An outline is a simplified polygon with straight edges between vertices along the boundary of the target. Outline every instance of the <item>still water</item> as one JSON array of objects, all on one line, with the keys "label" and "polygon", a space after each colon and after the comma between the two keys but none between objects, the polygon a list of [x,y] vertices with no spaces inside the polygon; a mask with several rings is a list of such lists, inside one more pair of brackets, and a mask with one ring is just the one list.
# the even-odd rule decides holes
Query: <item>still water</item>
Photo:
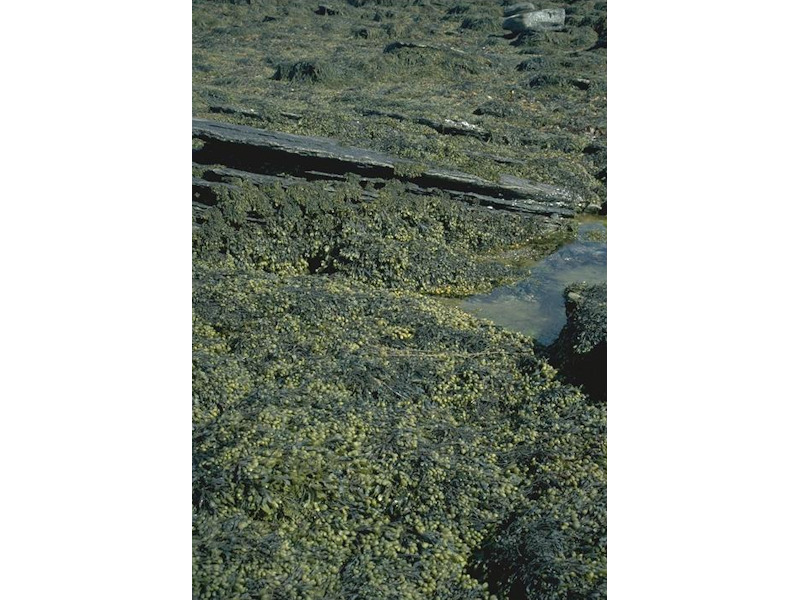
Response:
[{"label": "still water", "polygon": [[498,288],[487,294],[473,296],[463,301],[459,306],[466,312],[492,321],[496,324],[528,335],[547,345],[555,340],[566,321],[563,294],[564,288],[571,283],[582,282],[593,284],[606,282],[607,249],[605,220],[595,220],[581,222],[577,239],[536,264],[532,269],[529,277],[513,285]]}]

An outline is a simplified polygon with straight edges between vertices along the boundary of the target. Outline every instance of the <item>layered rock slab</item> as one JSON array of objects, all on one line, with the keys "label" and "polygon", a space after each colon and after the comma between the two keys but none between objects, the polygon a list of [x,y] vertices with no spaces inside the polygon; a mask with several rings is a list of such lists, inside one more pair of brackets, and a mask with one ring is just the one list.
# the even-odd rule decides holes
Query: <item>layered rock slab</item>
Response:
[{"label": "layered rock slab", "polygon": [[346,173],[352,173],[361,177],[386,180],[397,179],[425,189],[437,189],[459,196],[471,197],[481,203],[513,211],[570,216],[583,210],[587,203],[580,195],[564,187],[501,175],[500,181],[490,181],[471,174],[432,166],[418,165],[410,161],[373,150],[344,146],[332,139],[270,131],[204,119],[193,119],[193,137],[203,142],[202,147],[193,151],[193,161],[202,164],[219,164],[245,172],[260,174],[285,174],[295,176],[307,173],[328,173],[333,177]]}]

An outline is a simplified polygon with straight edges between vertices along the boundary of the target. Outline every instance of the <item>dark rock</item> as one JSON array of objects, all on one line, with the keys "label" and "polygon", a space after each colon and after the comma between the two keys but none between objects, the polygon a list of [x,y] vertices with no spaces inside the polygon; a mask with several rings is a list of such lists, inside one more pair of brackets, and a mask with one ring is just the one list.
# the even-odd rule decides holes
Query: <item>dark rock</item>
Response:
[{"label": "dark rock", "polygon": [[592,142],[583,149],[583,153],[589,155],[601,155],[605,156],[607,149],[606,145],[600,142]]},{"label": "dark rock", "polygon": [[263,130],[250,127],[202,119],[193,119],[193,136],[207,142],[196,158],[197,162],[208,164],[224,164],[230,167],[253,172],[268,172],[272,164],[282,168],[292,167],[296,170],[316,170],[336,172],[367,172],[381,176],[393,177],[396,158],[374,151],[343,147],[331,139],[296,135]]},{"label": "dark rock", "polygon": [[559,370],[562,377],[570,383],[582,386],[584,390],[593,400],[605,402],[607,397],[607,284],[591,285],[583,283],[568,286],[564,292],[566,307],[567,322],[556,340],[548,347],[547,352],[550,362]]},{"label": "dark rock", "polygon": [[325,5],[320,5],[314,12],[318,15],[324,15],[331,16],[340,14],[340,11],[332,8]]},{"label": "dark rock", "polygon": [[223,185],[229,187],[233,187],[226,184],[220,184],[213,182],[206,181],[200,178],[193,177],[193,208],[206,208],[217,204],[217,198],[213,191],[216,186]]},{"label": "dark rock", "polygon": [[278,20],[276,18],[276,17],[269,16],[265,16],[262,20],[262,22],[270,22]]},{"label": "dark rock", "polygon": [[562,29],[565,23],[565,9],[544,9],[526,13],[514,15],[503,20],[502,27],[504,29],[516,33],[531,31],[550,31]]},{"label": "dark rock", "polygon": [[278,66],[273,78],[275,80],[304,81],[316,82],[325,78],[327,74],[327,69],[322,65],[316,62],[304,61],[300,61],[292,64],[283,64]]},{"label": "dark rock", "polygon": [[533,12],[537,9],[533,4],[529,3],[518,3],[504,8],[503,13],[503,17],[507,17]]},{"label": "dark rock", "polygon": [[591,84],[590,80],[583,78],[574,78],[570,80],[570,84],[579,89],[584,90],[588,90]]}]

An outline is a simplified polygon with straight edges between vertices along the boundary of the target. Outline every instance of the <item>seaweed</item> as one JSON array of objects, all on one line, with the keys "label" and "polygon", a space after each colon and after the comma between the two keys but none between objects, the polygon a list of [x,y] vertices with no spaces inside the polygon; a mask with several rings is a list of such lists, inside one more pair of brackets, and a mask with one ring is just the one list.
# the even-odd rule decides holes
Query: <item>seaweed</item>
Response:
[{"label": "seaweed", "polygon": [[227,265],[212,267],[198,261],[194,270],[194,396],[193,445],[194,595],[199,598],[237,597],[350,598],[488,598],[491,592],[507,598],[519,581],[533,590],[554,588],[555,598],[602,589],[604,510],[604,407],[592,406],[578,390],[557,383],[554,370],[532,353],[530,341],[413,293],[389,291],[328,276],[277,276]]},{"label": "seaweed", "polygon": [[[559,377],[530,339],[470,316],[445,301],[524,277],[526,266],[576,235],[570,219],[492,210],[451,193],[422,191],[413,183],[354,174],[298,175],[291,166],[245,178],[224,165],[193,165],[193,333],[192,444],[193,597],[199,600],[351,598],[558,599],[605,597],[605,407]],[[606,199],[605,1],[569,1],[565,31],[504,37],[501,30],[503,1],[349,0],[322,8],[318,2],[193,0],[193,115],[295,134],[332,137],[342,144],[387,152],[406,159],[396,176],[415,181],[429,164],[494,181],[510,176],[568,187],[595,205]],[[481,135],[464,135],[440,124],[468,122]],[[204,153],[203,140],[193,139],[194,153]]]}]

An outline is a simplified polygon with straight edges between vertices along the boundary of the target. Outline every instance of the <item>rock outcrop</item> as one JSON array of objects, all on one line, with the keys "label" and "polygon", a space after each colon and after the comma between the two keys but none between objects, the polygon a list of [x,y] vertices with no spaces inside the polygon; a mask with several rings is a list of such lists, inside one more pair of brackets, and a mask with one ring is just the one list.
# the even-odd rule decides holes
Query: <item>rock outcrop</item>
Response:
[{"label": "rock outcrop", "polygon": [[581,385],[586,393],[595,401],[605,402],[607,397],[607,283],[596,285],[574,284],[567,287],[564,292],[566,306],[567,322],[556,341],[547,349],[550,361],[560,372],[565,380],[576,385]]},{"label": "rock outcrop", "polygon": [[504,175],[497,181],[490,181],[467,173],[425,165],[371,150],[343,146],[328,138],[294,135],[203,119],[193,119],[193,138],[201,141],[203,145],[193,151],[193,161],[201,165],[221,165],[241,172],[240,177],[253,179],[248,173],[256,176],[273,175],[297,177],[307,179],[341,179],[344,174],[354,174],[364,182],[379,188],[391,179],[401,180],[420,193],[432,193],[438,190],[472,203],[517,212],[570,217],[583,210],[588,203],[578,194],[566,188]]}]

